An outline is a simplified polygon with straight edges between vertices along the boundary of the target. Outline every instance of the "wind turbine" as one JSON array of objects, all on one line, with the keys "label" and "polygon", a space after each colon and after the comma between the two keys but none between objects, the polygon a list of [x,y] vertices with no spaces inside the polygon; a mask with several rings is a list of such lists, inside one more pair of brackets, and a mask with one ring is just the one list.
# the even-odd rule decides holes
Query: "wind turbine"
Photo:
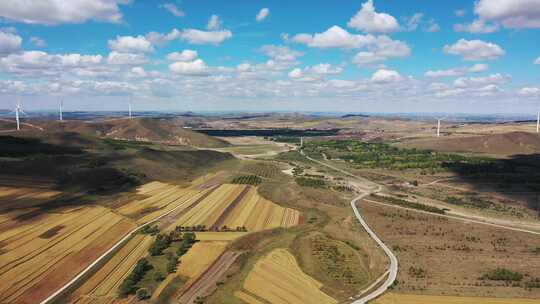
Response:
[{"label": "wind turbine", "polygon": [[21,130],[20,129],[20,118],[21,114],[26,114],[22,109],[20,102],[20,100],[18,100],[15,109],[15,114],[17,127],[17,131]]},{"label": "wind turbine", "polygon": [[437,137],[440,137],[440,130],[441,124],[441,120],[439,117],[437,125]]},{"label": "wind turbine", "polygon": [[129,115],[129,119],[132,119],[132,108],[131,97],[128,104]]},{"label": "wind turbine", "polygon": [[536,132],[539,133],[540,133],[540,111],[538,112],[537,121]]},{"label": "wind turbine", "polygon": [[61,121],[62,123],[63,119],[63,102],[64,101],[60,100],[59,109],[59,121]]}]

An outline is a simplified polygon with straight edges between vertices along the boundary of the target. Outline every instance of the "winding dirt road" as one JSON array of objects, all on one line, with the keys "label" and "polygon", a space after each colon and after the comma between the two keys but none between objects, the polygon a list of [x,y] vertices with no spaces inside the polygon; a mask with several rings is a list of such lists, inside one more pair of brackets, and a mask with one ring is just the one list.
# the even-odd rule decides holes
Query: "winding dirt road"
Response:
[{"label": "winding dirt road", "polygon": [[[308,156],[300,149],[300,153],[309,160],[354,178],[360,181],[368,186],[362,187],[363,193],[357,197],[353,199],[350,203],[354,213],[357,219],[370,236],[383,250],[391,262],[388,271],[379,278],[376,282],[380,282],[385,276],[386,279],[380,286],[363,295],[359,295],[359,298],[355,299],[351,304],[364,304],[378,297],[387,291],[389,287],[393,284],[396,279],[398,270],[398,262],[397,258],[390,249],[376,234],[369,226],[363,218],[357,207],[357,202],[374,193],[381,192],[382,187],[368,180],[326,163],[319,161]],[[374,284],[373,287],[378,284]]]}]

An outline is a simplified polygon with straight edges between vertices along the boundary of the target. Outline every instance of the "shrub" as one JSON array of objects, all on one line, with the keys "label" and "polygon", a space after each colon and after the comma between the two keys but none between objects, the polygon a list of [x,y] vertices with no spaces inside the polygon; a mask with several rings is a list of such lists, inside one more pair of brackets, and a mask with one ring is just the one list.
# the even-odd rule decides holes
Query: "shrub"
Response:
[{"label": "shrub", "polygon": [[119,288],[119,292],[120,296],[124,297],[135,292],[136,290],[136,285],[144,276],[147,271],[153,268],[151,264],[149,263],[147,259],[143,258],[137,262],[135,267],[130,274],[126,277],[122,283]]},{"label": "shrub", "polygon": [[137,290],[136,295],[137,299],[142,300],[143,300],[149,297],[149,293],[147,289],[145,288],[141,288]]},{"label": "shrub", "polygon": [[506,269],[502,268],[497,268],[497,269],[490,271],[489,272],[484,274],[481,278],[483,280],[504,281],[521,281],[523,278],[523,274]]},{"label": "shrub", "polygon": [[262,178],[258,176],[254,175],[248,175],[244,176],[240,176],[233,179],[232,182],[234,184],[244,184],[256,186],[260,184],[262,182]]}]

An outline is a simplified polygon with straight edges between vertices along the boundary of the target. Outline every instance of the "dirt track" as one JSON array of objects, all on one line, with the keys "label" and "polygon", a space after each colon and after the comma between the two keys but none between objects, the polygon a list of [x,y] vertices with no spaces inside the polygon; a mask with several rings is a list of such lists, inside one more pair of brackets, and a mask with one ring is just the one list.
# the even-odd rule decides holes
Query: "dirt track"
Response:
[{"label": "dirt track", "polygon": [[187,304],[193,304],[197,298],[207,295],[212,289],[216,287],[216,284],[241,253],[228,251],[221,255],[218,260],[213,263],[201,276],[186,288],[178,298],[178,303]]}]

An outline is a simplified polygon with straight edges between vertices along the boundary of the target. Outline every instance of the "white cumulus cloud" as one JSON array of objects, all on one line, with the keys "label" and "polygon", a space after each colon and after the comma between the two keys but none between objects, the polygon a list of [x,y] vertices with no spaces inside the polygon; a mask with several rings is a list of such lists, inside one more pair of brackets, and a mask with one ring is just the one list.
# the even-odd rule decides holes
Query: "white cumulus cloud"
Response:
[{"label": "white cumulus cloud", "polygon": [[398,82],[402,80],[403,78],[398,71],[383,69],[379,69],[372,75],[371,80],[372,82],[379,83],[389,83]]},{"label": "white cumulus cloud", "polygon": [[267,18],[270,13],[270,10],[267,8],[262,8],[258,13],[255,18],[257,22],[261,22]]},{"label": "white cumulus cloud", "polygon": [[177,61],[186,62],[193,61],[197,59],[198,55],[197,51],[193,50],[186,49],[181,52],[174,52],[167,55],[167,59],[173,61]]},{"label": "white cumulus cloud", "polygon": [[445,53],[449,54],[462,56],[464,60],[472,61],[475,60],[493,60],[498,58],[504,55],[505,51],[501,47],[496,44],[479,40],[471,40],[461,39],[452,45],[447,45],[442,49]]},{"label": "white cumulus cloud", "polygon": [[491,21],[500,23],[507,28],[540,28],[540,0],[480,0],[475,3],[474,11],[480,20]]},{"label": "white cumulus cloud", "polygon": [[13,33],[5,32],[0,31],[0,55],[4,55],[16,52],[20,50],[21,49],[22,39],[21,37]]},{"label": "white cumulus cloud", "polygon": [[130,36],[117,36],[117,38],[113,40],[109,40],[108,43],[110,49],[115,51],[128,53],[131,52],[140,52],[147,53],[153,51],[153,47],[151,42],[144,37],[140,35],[136,37]]},{"label": "white cumulus cloud", "polygon": [[183,11],[174,4],[172,3],[166,3],[160,6],[161,7],[165,9],[175,16],[177,17],[181,17],[185,16],[185,15],[184,11]]},{"label": "white cumulus cloud", "polygon": [[368,0],[367,2],[363,3],[361,8],[356,15],[351,18],[347,25],[352,28],[363,31],[369,33],[389,33],[397,31],[401,28],[400,27],[396,19],[392,16],[388,14],[384,13],[376,13],[374,5],[373,0]]},{"label": "white cumulus cloud", "polygon": [[118,5],[129,3],[129,0],[29,0],[22,1],[18,0],[2,0],[0,3],[0,17],[19,22],[34,24],[42,24],[53,25],[65,23],[82,23],[91,20],[110,22],[119,22],[123,19]]},{"label": "white cumulus cloud", "polygon": [[212,44],[217,45],[232,37],[232,32],[228,30],[212,31],[206,31],[194,29],[186,29],[180,33],[180,38],[187,41],[192,44]]},{"label": "white cumulus cloud", "polygon": [[540,88],[536,87],[522,87],[518,92],[519,95],[526,97],[533,97],[540,96]]},{"label": "white cumulus cloud", "polygon": [[195,60],[190,62],[175,62],[169,65],[169,68],[171,72],[182,75],[195,75],[193,76],[202,75],[208,75],[208,68],[204,61],[200,59]]},{"label": "white cumulus cloud", "polygon": [[463,67],[444,70],[430,70],[425,73],[425,76],[431,78],[457,77],[462,76],[468,73],[478,73],[483,72],[488,70],[489,66],[486,64],[476,64],[469,67]]},{"label": "white cumulus cloud", "polygon": [[221,21],[219,16],[214,14],[209,18],[209,20],[207,24],[207,29],[210,30],[217,30],[221,27],[222,21]]}]

